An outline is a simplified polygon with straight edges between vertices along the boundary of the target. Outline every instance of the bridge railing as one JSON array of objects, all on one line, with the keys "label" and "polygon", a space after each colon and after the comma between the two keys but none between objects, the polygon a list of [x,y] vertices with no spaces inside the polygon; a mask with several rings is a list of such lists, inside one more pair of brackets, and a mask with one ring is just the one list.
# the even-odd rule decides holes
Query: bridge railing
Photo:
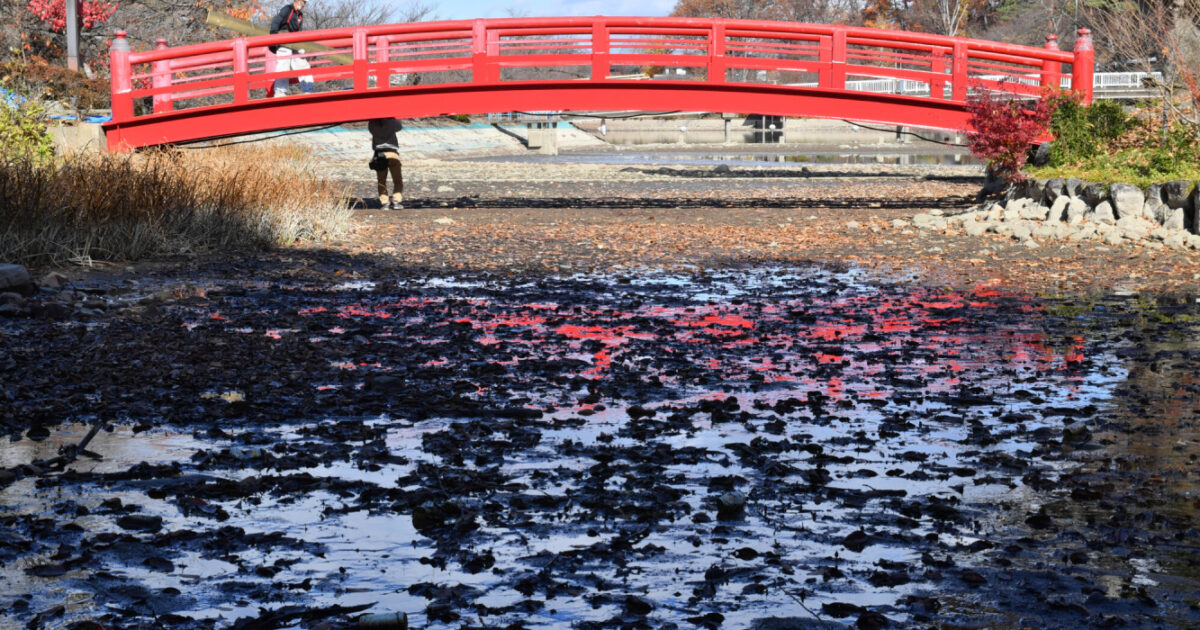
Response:
[{"label": "bridge railing", "polygon": [[[834,25],[720,19],[591,17],[587,18],[521,18],[398,24],[299,32],[172,47],[160,40],[155,50],[132,52],[120,31],[111,51],[114,124],[199,107],[243,106],[265,99],[275,81],[312,77],[316,92],[398,90],[417,85],[450,84],[485,86],[534,81],[628,81],[630,76],[643,75],[663,80],[726,84],[769,83],[794,89],[855,90],[870,80],[898,81],[911,98],[964,102],[970,90],[985,89],[1035,97],[1046,86],[1059,86],[1067,76],[1091,98],[1092,53],[1090,35],[1082,28],[1073,52],[1060,51],[1052,38],[1041,48],[927,34]],[[278,70],[269,47],[282,45],[300,51],[290,59],[306,59],[310,68]],[[302,91],[286,98],[307,98]]]}]

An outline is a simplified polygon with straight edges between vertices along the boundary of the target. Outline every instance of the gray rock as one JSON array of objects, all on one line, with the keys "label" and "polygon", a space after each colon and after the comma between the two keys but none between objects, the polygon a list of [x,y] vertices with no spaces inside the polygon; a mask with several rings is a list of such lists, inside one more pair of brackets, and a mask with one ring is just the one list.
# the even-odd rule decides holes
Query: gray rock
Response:
[{"label": "gray rock", "polygon": [[32,294],[36,288],[28,271],[23,266],[12,264],[0,264],[0,292],[13,292],[28,296]]},{"label": "gray rock", "polygon": [[1177,231],[1168,236],[1163,242],[1164,247],[1180,250],[1184,250],[1188,248],[1188,242],[1186,238],[1187,234]]},{"label": "gray rock", "polygon": [[456,191],[453,187],[446,185],[441,185],[436,189],[438,193],[452,193]]},{"label": "gray rock", "polygon": [[1120,245],[1125,242],[1120,230],[1112,230],[1104,235],[1103,242],[1109,245],[1116,246]]},{"label": "gray rock", "polygon": [[0,294],[0,305],[14,304],[18,306],[24,306],[26,303],[26,299],[20,294],[13,292],[4,292]]},{"label": "gray rock", "polygon": [[1149,235],[1149,238],[1155,241],[1164,241],[1171,235],[1170,231],[1163,227],[1159,227],[1151,232]]},{"label": "gray rock", "polygon": [[1146,200],[1156,199],[1160,201],[1164,200],[1163,188],[1162,184],[1152,184],[1145,189],[1145,194]]},{"label": "gray rock", "polygon": [[910,227],[911,224],[907,221],[899,219],[894,219],[892,222],[892,227],[896,229],[901,229],[905,228]]},{"label": "gray rock", "polygon": [[1032,231],[1028,225],[1024,224],[1018,224],[1013,226],[1012,231],[1012,238],[1022,241],[1032,239]]},{"label": "gray rock", "polygon": [[1036,204],[1030,202],[1025,204],[1018,212],[1019,218],[1025,220],[1030,220],[1043,221],[1047,219],[1049,212],[1049,208]]},{"label": "gray rock", "polygon": [[1059,178],[1052,178],[1047,180],[1043,188],[1043,199],[1047,204],[1051,204],[1056,201],[1059,197],[1066,194],[1066,180]]},{"label": "gray rock", "polygon": [[1193,188],[1193,182],[1186,180],[1176,180],[1167,182],[1162,185],[1163,199],[1167,206],[1172,209],[1183,209],[1188,208],[1192,196]]},{"label": "gray rock", "polygon": [[850,221],[846,223],[846,227],[849,229],[858,229],[862,226],[856,221]]},{"label": "gray rock", "polygon": [[1083,187],[1087,184],[1082,179],[1076,178],[1070,178],[1066,180],[1065,187],[1065,193],[1069,196],[1074,198],[1081,196]]},{"label": "gray rock", "polygon": [[68,283],[68,279],[63,275],[57,272],[49,272],[38,281],[38,285],[43,288],[54,290],[62,289]]},{"label": "gray rock", "polygon": [[1083,197],[1091,206],[1096,207],[1102,202],[1110,198],[1108,186],[1104,184],[1094,183],[1089,183],[1084,186],[1083,193]]},{"label": "gray rock", "polygon": [[1143,216],[1148,219],[1159,225],[1164,225],[1171,210],[1160,199],[1148,195],[1143,207]]},{"label": "gray rock", "polygon": [[1193,191],[1190,197],[1191,215],[1191,221],[1188,230],[1194,234],[1200,234],[1200,186],[1197,186]]},{"label": "gray rock", "polygon": [[1070,198],[1066,211],[1066,220],[1068,224],[1076,224],[1084,222],[1088,217],[1092,210],[1084,200],[1080,198]]},{"label": "gray rock", "polygon": [[964,229],[967,235],[973,237],[981,236],[988,231],[988,223],[984,222],[968,222],[964,224]]},{"label": "gray rock", "polygon": [[1049,210],[1047,218],[1047,222],[1060,222],[1066,220],[1065,212],[1071,201],[1070,197],[1060,196],[1054,201]]},{"label": "gray rock", "polygon": [[1181,231],[1185,229],[1185,211],[1181,208],[1169,210],[1166,218],[1163,222],[1164,229]]},{"label": "gray rock", "polygon": [[735,491],[731,491],[721,494],[717,499],[717,516],[718,520],[740,520],[744,515],[746,504],[746,497],[742,493]]},{"label": "gray rock", "polygon": [[1050,239],[1055,237],[1056,231],[1053,226],[1043,224],[1034,228],[1032,233],[1034,238],[1041,239]]},{"label": "gray rock", "polygon": [[1110,188],[1110,195],[1118,220],[1127,217],[1142,217],[1146,198],[1145,193],[1139,188],[1130,184],[1122,183],[1113,183]]},{"label": "gray rock", "polygon": [[1116,216],[1111,202],[1107,200],[1103,200],[1096,205],[1090,218],[1095,222],[1112,225],[1116,223]]},{"label": "gray rock", "polygon": [[1084,444],[1092,440],[1093,435],[1088,426],[1082,422],[1077,422],[1065,426],[1063,430],[1063,444]]}]

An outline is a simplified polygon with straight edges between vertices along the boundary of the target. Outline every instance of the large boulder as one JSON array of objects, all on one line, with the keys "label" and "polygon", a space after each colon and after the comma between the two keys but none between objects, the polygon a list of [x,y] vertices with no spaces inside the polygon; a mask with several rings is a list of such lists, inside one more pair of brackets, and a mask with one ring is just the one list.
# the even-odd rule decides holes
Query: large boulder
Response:
[{"label": "large boulder", "polygon": [[1115,212],[1111,202],[1107,200],[1102,200],[1095,206],[1094,211],[1091,217],[1093,221],[1105,224],[1114,224],[1116,220]]},{"label": "large boulder", "polygon": [[1066,180],[1059,178],[1052,178],[1047,180],[1043,189],[1043,198],[1045,203],[1049,205],[1054,203],[1060,196],[1066,195]]},{"label": "large boulder", "polygon": [[1185,211],[1181,208],[1176,209],[1168,209],[1168,214],[1162,224],[1165,229],[1181,231],[1185,229]]},{"label": "large boulder", "polygon": [[1051,206],[1046,220],[1050,222],[1057,222],[1066,220],[1065,212],[1071,200],[1068,196],[1063,195],[1056,198],[1053,202]]},{"label": "large boulder", "polygon": [[1088,219],[1093,209],[1082,199],[1078,198],[1069,198],[1065,215],[1067,223],[1073,225],[1081,223]]},{"label": "large boulder", "polygon": [[12,264],[6,264],[0,263],[0,293],[12,292],[27,296],[32,294],[37,290],[28,271],[23,266]]},{"label": "large boulder", "polygon": [[1143,210],[1147,196],[1139,187],[1125,183],[1113,183],[1109,190],[1113,206],[1116,211],[1118,220],[1127,217],[1143,217]]},{"label": "large boulder", "polygon": [[1069,196],[1074,198],[1082,196],[1083,187],[1087,184],[1082,179],[1076,178],[1070,178],[1066,180],[1065,187],[1065,193]]},{"label": "large boulder", "polygon": [[1163,184],[1162,188],[1163,200],[1170,209],[1188,209],[1192,202],[1193,182],[1186,180],[1175,180]]},{"label": "large boulder", "polygon": [[1090,183],[1084,186],[1083,191],[1083,197],[1088,203],[1094,207],[1098,206],[1101,202],[1109,199],[1110,197],[1108,184]]},{"label": "large boulder", "polygon": [[1200,234],[1200,186],[1196,186],[1191,195],[1191,213],[1190,222],[1187,228],[1194,234]]},{"label": "large boulder", "polygon": [[1159,225],[1165,225],[1171,211],[1163,201],[1156,197],[1152,197],[1148,195],[1143,207],[1143,216],[1148,219]]}]

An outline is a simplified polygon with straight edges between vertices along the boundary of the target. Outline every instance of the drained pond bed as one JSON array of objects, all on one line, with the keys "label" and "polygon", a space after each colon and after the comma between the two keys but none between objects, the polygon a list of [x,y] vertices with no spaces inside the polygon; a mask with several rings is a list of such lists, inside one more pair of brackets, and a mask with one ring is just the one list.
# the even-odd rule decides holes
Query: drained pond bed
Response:
[{"label": "drained pond bed", "polygon": [[60,321],[0,320],[0,422],[11,437],[0,448],[0,628],[352,628],[361,614],[403,612],[417,628],[967,628],[1080,627],[1183,628],[1200,626],[1200,434],[1200,310],[1194,301],[1119,297],[1081,301],[1037,299],[988,286],[969,291],[937,291],[878,281],[865,273],[798,266],[752,266],[693,272],[637,271],[567,276],[386,274],[359,280],[219,283],[165,300],[144,300],[118,283],[81,287],[95,300],[132,305]]}]

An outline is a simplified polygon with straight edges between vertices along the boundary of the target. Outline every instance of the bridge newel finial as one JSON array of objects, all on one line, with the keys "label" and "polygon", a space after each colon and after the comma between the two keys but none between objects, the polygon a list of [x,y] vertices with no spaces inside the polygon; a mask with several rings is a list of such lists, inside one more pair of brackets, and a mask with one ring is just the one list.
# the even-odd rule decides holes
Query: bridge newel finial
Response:
[{"label": "bridge newel finial", "polygon": [[161,49],[166,49],[169,47],[166,38],[160,37],[156,39],[156,49],[163,50]]},{"label": "bridge newel finial", "polygon": [[110,47],[112,51],[123,52],[132,52],[131,46],[128,40],[126,31],[122,30],[116,30],[114,33],[114,39]]},{"label": "bridge newel finial", "polygon": [[1093,50],[1093,43],[1091,35],[1091,31],[1087,28],[1080,28],[1077,32],[1077,38],[1073,49],[1077,52],[1082,51],[1089,51]]},{"label": "bridge newel finial", "polygon": [[1045,48],[1052,50],[1059,50],[1058,36],[1054,34],[1047,34],[1046,37]]}]

